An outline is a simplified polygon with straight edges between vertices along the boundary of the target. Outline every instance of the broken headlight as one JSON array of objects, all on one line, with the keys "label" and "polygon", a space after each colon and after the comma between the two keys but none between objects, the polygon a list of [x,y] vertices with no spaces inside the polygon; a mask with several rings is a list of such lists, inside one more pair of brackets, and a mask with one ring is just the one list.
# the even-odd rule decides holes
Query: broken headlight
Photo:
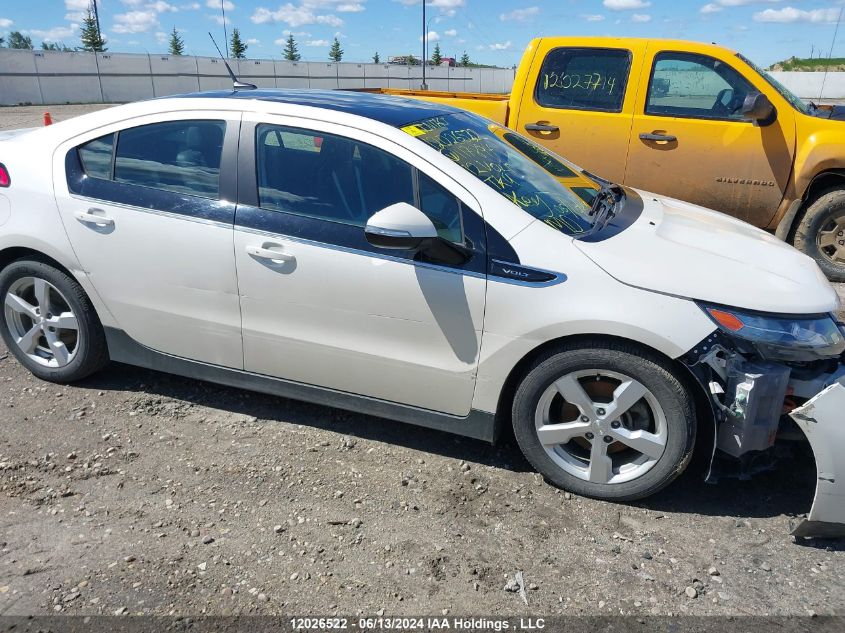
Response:
[{"label": "broken headlight", "polygon": [[727,307],[699,304],[705,313],[717,324],[722,332],[732,338],[751,344],[763,358],[771,360],[790,361],[806,361],[839,356],[845,349],[845,336],[841,327],[831,315],[782,316],[757,313]]}]

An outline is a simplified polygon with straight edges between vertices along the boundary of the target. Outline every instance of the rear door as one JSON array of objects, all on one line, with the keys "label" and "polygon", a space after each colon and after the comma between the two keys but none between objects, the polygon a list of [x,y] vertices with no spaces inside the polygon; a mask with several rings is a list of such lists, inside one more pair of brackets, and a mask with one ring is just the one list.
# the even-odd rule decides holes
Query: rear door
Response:
[{"label": "rear door", "polygon": [[157,351],[228,367],[243,368],[240,317],[232,242],[236,189],[237,143],[241,115],[230,112],[189,111],[138,118],[82,135],[61,146],[54,157],[55,191],[61,218],[79,262],[119,327],[134,340]]},{"label": "rear door", "polygon": [[645,43],[634,41],[624,47],[600,46],[556,46],[554,38],[541,40],[528,76],[533,85],[526,85],[515,128],[518,132],[525,134],[578,165],[606,179],[621,183],[624,176],[627,149],[637,86],[631,85],[630,76],[637,76]]},{"label": "rear door", "polygon": [[773,124],[760,126],[744,118],[741,111],[745,96],[754,91],[766,92],[769,87],[752,83],[764,81],[758,76],[746,77],[735,68],[739,59],[727,51],[712,50],[707,54],[667,50],[650,45],[641,79],[642,89],[636,105],[624,183],[631,186],[677,198],[730,214],[758,226],[766,226],[773,217],[782,199],[792,168],[795,142],[794,117],[791,108],[780,108]]}]

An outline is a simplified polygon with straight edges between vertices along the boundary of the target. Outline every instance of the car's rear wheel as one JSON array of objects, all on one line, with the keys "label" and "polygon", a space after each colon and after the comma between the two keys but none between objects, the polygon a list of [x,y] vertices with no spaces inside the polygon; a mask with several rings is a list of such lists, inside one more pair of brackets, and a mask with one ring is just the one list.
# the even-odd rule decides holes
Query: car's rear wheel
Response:
[{"label": "car's rear wheel", "polygon": [[684,470],[692,454],[696,425],[693,400],[685,384],[676,376],[670,363],[658,356],[623,343],[596,340],[587,345],[564,346],[537,359],[516,390],[512,413],[515,436],[525,456],[536,469],[554,484],[581,495],[612,500],[632,500],[648,496],[665,487]]},{"label": "car's rear wheel", "polygon": [[0,272],[0,295],[3,299],[3,318],[0,333],[7,347],[21,363],[35,375],[42,379],[57,382],[72,382],[86,377],[103,367],[109,361],[103,329],[87,296],[79,284],[65,273],[42,261],[25,259],[13,262]]},{"label": "car's rear wheel", "polygon": [[830,281],[845,282],[845,190],[833,189],[823,193],[810,204],[795,230],[793,245],[798,249],[814,259]]}]

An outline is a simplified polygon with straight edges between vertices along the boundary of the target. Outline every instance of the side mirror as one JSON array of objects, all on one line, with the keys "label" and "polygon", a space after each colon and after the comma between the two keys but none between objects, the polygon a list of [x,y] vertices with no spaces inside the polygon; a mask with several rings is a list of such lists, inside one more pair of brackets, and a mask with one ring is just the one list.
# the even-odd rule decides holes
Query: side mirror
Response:
[{"label": "side mirror", "polygon": [[425,242],[438,239],[437,229],[429,218],[417,208],[405,202],[401,202],[389,206],[377,212],[369,218],[364,230],[369,243],[377,247],[390,249],[413,250],[419,249]]},{"label": "side mirror", "polygon": [[766,95],[756,91],[750,93],[745,97],[741,111],[744,117],[754,121],[760,125],[767,125],[774,122],[776,112],[773,105]]}]

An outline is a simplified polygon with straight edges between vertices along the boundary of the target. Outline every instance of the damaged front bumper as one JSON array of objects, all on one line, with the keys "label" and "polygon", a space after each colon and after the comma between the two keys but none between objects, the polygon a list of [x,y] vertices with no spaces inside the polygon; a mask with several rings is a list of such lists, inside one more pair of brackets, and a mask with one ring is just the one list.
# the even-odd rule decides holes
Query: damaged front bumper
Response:
[{"label": "damaged front bumper", "polygon": [[817,486],[812,508],[807,518],[793,527],[792,534],[797,537],[845,537],[845,422],[845,387],[836,381],[801,406],[793,410],[790,415],[805,434],[813,450],[817,469]]},{"label": "damaged front bumper", "polygon": [[682,359],[707,392],[715,426],[715,438],[708,482],[714,482],[723,477],[749,478],[754,472],[770,467],[773,462],[771,449],[777,436],[798,440],[803,432],[815,455],[817,478],[815,498],[809,516],[792,527],[792,534],[797,537],[845,537],[845,356],[840,347],[838,356],[830,358],[808,357],[804,361],[800,357],[787,360],[767,358],[758,348],[716,331]]}]

